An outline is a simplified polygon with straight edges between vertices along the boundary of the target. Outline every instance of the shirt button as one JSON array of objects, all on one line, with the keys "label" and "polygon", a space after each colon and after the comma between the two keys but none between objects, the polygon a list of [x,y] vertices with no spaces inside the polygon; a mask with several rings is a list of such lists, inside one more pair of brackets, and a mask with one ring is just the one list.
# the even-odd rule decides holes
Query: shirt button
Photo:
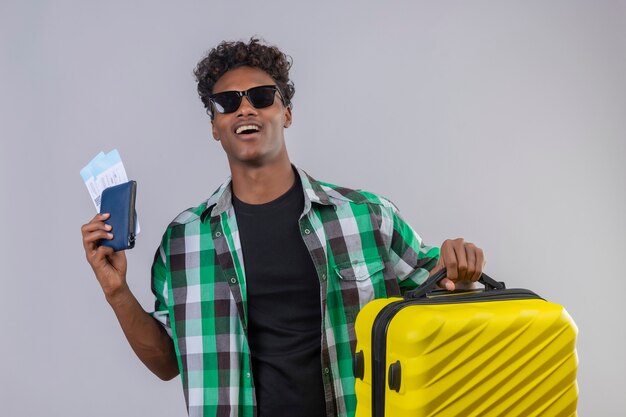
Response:
[{"label": "shirt button", "polygon": [[308,228],[306,229],[304,229],[304,233],[307,235],[309,235],[311,232]]},{"label": "shirt button", "polygon": [[235,277],[232,277],[230,280],[231,283],[235,284],[237,281]]},{"label": "shirt button", "polygon": [[251,376],[250,372],[247,372],[246,375],[247,378],[250,378]]},{"label": "shirt button", "polygon": [[327,375],[331,372],[330,371],[328,367],[327,367],[325,368],[324,369],[324,374]]},{"label": "shirt button", "polygon": [[221,231],[220,233],[219,231],[215,233],[215,237],[219,237],[217,238],[221,237],[222,233],[221,235]]},{"label": "shirt button", "polygon": [[326,274],[322,274],[321,277],[324,282],[326,279]]}]

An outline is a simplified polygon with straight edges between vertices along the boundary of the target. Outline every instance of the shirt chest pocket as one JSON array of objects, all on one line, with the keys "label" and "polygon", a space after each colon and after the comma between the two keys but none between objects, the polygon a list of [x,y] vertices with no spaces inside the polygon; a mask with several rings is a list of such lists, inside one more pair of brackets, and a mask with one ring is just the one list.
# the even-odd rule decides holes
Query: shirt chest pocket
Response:
[{"label": "shirt chest pocket", "polygon": [[335,271],[341,281],[362,281],[366,280],[383,270],[384,266],[382,261],[378,258],[374,259],[361,261],[354,261],[347,263],[335,265]]},{"label": "shirt chest pocket", "polygon": [[351,263],[336,264],[335,271],[340,290],[344,308],[361,308],[368,302],[374,299],[377,292],[377,288],[384,284],[383,270],[385,266],[380,259],[376,258],[349,262]]}]

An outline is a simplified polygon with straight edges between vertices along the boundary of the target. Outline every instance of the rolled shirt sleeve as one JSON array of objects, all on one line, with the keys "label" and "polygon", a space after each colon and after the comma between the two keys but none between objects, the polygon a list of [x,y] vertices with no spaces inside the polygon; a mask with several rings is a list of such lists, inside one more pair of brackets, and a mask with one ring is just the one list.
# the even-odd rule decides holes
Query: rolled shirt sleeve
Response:
[{"label": "rolled shirt sleeve", "polygon": [[168,306],[168,297],[166,251],[163,242],[157,250],[154,259],[151,271],[151,288],[155,298],[155,305],[154,310],[151,314],[166,330],[170,337],[172,336]]},{"label": "rolled shirt sleeve", "polygon": [[390,260],[394,266],[394,270],[396,274],[400,288],[402,292],[413,289],[420,285],[428,276],[430,271],[436,266],[440,253],[440,248],[425,245],[422,239],[416,231],[403,219],[395,205],[389,202],[385,207],[383,214],[383,222],[388,227],[384,227],[388,246],[388,252]]}]

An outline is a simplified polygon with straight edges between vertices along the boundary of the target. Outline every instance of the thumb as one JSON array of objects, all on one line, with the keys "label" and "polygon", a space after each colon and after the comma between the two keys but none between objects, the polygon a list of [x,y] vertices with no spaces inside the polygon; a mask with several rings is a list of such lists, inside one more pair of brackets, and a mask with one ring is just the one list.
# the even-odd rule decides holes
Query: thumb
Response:
[{"label": "thumb", "polygon": [[[437,285],[441,288],[447,289],[449,291],[454,291],[455,289],[455,285],[453,281],[446,277],[439,281]],[[440,258],[437,263],[435,267],[430,271],[429,276],[431,276],[435,274],[445,268],[445,265],[442,259],[443,258]]]},{"label": "thumb", "polygon": [[439,286],[442,288],[444,288],[449,291],[454,291],[456,287],[454,282],[446,277],[439,282]]}]

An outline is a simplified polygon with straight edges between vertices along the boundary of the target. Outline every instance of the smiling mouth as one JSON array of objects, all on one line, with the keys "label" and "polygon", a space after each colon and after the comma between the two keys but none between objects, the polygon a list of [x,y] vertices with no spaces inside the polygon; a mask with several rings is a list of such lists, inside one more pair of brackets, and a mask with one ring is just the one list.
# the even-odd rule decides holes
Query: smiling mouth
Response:
[{"label": "smiling mouth", "polygon": [[259,132],[260,128],[259,126],[250,124],[252,125],[243,125],[238,127],[235,131],[236,134],[250,134]]}]

